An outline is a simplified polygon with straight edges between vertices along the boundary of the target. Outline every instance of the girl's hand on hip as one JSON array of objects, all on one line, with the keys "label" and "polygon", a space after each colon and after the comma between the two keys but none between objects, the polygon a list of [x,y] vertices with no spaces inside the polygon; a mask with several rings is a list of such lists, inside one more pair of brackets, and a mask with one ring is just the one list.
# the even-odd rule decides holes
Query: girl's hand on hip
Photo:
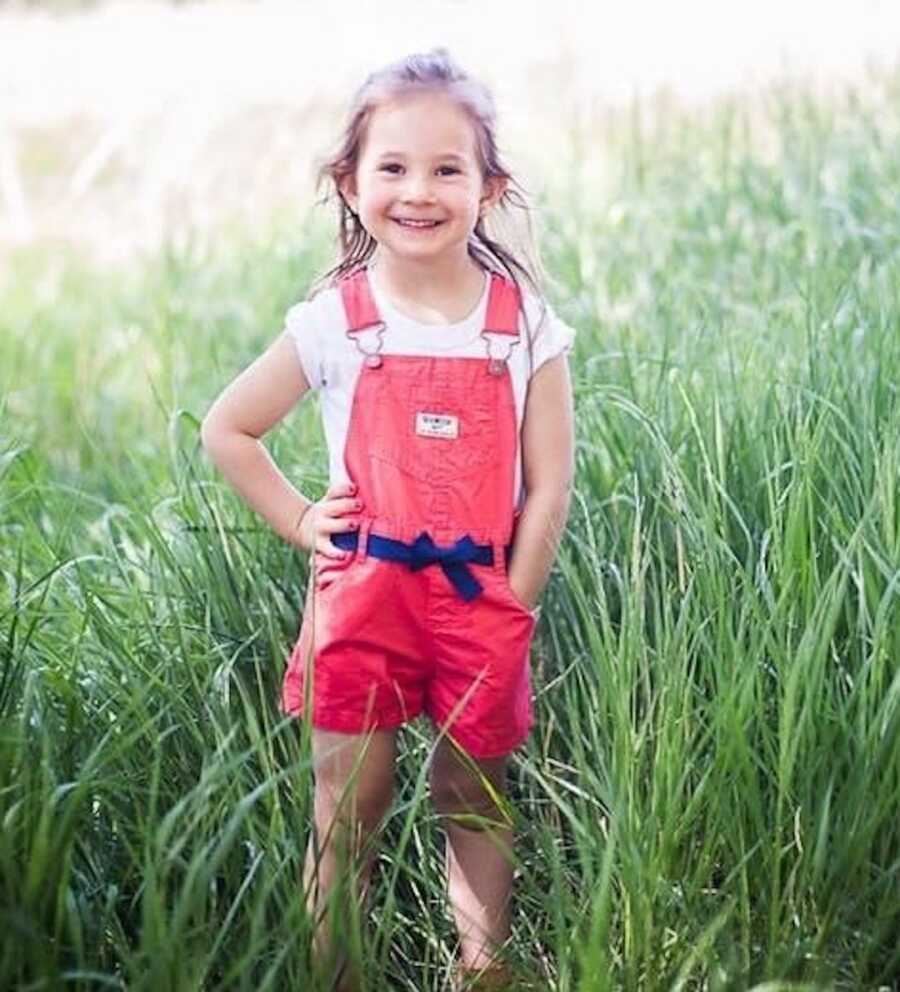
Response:
[{"label": "girl's hand on hip", "polygon": [[351,553],[335,546],[331,541],[332,534],[356,530],[360,524],[358,516],[363,504],[355,497],[356,487],[350,483],[339,483],[329,487],[324,497],[310,506],[301,519],[298,531],[298,544],[303,548],[330,559],[341,560],[348,557]]}]

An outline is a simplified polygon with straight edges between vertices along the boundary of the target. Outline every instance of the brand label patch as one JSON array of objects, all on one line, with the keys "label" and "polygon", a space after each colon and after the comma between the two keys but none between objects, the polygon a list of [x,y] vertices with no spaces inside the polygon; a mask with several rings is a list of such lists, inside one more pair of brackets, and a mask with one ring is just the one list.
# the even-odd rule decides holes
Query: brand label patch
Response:
[{"label": "brand label patch", "polygon": [[416,412],[416,434],[422,436],[455,439],[459,433],[459,424],[458,417],[450,415],[428,412]]}]

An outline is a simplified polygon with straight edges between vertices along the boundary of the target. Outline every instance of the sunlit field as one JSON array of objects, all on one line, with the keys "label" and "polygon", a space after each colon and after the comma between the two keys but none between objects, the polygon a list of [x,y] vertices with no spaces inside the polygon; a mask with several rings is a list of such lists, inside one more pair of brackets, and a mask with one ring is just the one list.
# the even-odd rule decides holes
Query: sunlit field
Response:
[{"label": "sunlit field", "polygon": [[[572,364],[577,406],[577,480],[570,521],[542,607],[533,656],[537,727],[511,765],[509,810],[518,831],[512,960],[549,990],[900,989],[900,70],[824,97],[787,84],[721,100],[705,111],[634,107],[579,120],[535,209],[552,303],[579,332]],[[259,523],[210,466],[199,447],[199,422],[217,390],[278,334],[284,313],[331,259],[329,218],[285,209],[262,236],[224,224],[213,239],[178,239],[120,271],[90,265],[77,251],[38,245],[13,252],[0,281],[0,636],[0,989],[325,990],[310,968],[300,872],[311,820],[311,773],[305,728],[278,715],[277,697],[286,656],[297,633],[308,561]],[[443,896],[443,835],[427,796],[430,727],[417,721],[401,733],[396,798],[386,826],[365,923],[347,913],[345,940],[372,990],[444,990],[456,946]],[[267,438],[288,477],[314,498],[326,488],[324,443],[310,399]]]}]

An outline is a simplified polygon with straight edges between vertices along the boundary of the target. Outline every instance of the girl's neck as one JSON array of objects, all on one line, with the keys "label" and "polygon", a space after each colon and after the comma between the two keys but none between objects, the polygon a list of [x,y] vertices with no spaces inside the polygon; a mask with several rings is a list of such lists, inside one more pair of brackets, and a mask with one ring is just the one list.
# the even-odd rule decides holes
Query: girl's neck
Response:
[{"label": "girl's neck", "polygon": [[466,254],[463,258],[437,263],[430,261],[422,264],[405,260],[401,262],[376,253],[369,267],[377,271],[378,286],[391,298],[401,304],[400,308],[424,323],[457,323],[471,313],[481,296],[484,286],[484,270]]}]

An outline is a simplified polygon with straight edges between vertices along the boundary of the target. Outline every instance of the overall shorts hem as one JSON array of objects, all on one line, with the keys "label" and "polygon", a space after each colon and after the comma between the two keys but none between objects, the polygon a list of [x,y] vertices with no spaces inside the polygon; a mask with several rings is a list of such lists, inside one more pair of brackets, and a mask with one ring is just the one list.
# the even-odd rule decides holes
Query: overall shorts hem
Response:
[{"label": "overall shorts hem", "polygon": [[398,729],[412,717],[390,718],[377,714],[369,720],[349,717],[345,718],[331,716],[313,718],[310,725],[317,729],[357,735],[363,735],[374,730],[393,730]]},{"label": "overall shorts hem", "polygon": [[462,737],[451,729],[440,731],[440,722],[431,718],[435,728],[448,738],[455,742],[460,749],[470,757],[480,760],[486,760],[504,757],[514,752],[524,745],[530,736],[533,726],[533,721],[524,733],[520,733],[501,743],[494,739],[487,744],[482,744]]},{"label": "overall shorts hem", "polygon": [[356,707],[344,705],[339,708],[328,704],[316,690],[313,683],[310,699],[308,682],[299,672],[283,689],[280,710],[285,716],[300,720],[307,719],[313,728],[358,735],[373,730],[396,729],[421,715],[424,708],[410,709],[383,706],[360,700],[362,705]]}]

